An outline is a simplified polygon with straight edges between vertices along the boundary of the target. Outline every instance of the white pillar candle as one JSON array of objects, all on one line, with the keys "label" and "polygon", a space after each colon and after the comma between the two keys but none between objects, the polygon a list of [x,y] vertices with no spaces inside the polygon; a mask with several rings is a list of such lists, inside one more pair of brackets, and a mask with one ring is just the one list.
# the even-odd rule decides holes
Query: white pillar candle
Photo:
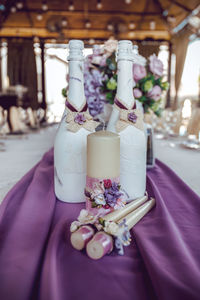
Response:
[{"label": "white pillar candle", "polygon": [[119,135],[108,131],[99,131],[88,135],[87,140],[87,176],[94,178],[104,179],[117,178],[120,174],[120,139]]}]

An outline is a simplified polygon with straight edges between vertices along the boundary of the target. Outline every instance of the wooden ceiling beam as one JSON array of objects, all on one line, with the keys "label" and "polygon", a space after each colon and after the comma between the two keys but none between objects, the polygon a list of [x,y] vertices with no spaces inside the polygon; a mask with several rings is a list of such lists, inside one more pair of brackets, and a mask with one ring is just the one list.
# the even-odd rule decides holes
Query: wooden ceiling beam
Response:
[{"label": "wooden ceiling beam", "polygon": [[[58,38],[58,33],[52,33],[48,32],[45,28],[39,28],[35,29],[31,28],[19,28],[5,27],[0,30],[0,37],[4,38],[7,37],[36,37],[48,39],[54,39]],[[98,39],[107,40],[112,34],[106,30],[89,30],[85,29],[81,30],[75,29],[64,29],[63,32],[65,39],[70,39],[74,38],[77,39]],[[131,40],[149,38],[170,40],[171,36],[167,31],[157,30],[145,30],[141,31],[136,29],[133,33],[131,32],[123,33],[119,34],[118,38],[121,39],[133,39]]]},{"label": "wooden ceiling beam", "polygon": [[147,0],[145,2],[145,4],[144,9],[141,15],[141,18],[138,24],[138,29],[141,29],[141,27],[143,20],[144,20],[146,11],[148,8],[149,1]]},{"label": "wooden ceiling beam", "polygon": [[[92,15],[97,16],[99,15],[110,16],[110,17],[118,15],[125,16],[140,16],[144,14],[144,15],[149,16],[157,16],[160,14],[157,12],[140,12],[122,11],[107,11],[101,10],[103,11],[92,10],[88,10],[88,16]],[[84,11],[82,10],[78,10],[72,11],[57,9],[50,9],[46,12],[44,12],[44,14],[48,13],[52,14],[57,13],[61,15],[68,15],[72,16],[78,14],[84,15]],[[41,10],[35,9],[27,9],[23,8],[19,11],[22,12],[26,12],[27,10],[31,13],[37,13]]]},{"label": "wooden ceiling beam", "polygon": [[31,14],[28,9],[27,2],[27,0],[24,0],[24,7],[26,11],[27,18],[31,27],[35,26],[34,25]]},{"label": "wooden ceiling beam", "polygon": [[167,20],[167,18],[164,14],[164,10],[160,2],[160,0],[153,0],[156,5],[158,8],[160,12],[160,15],[162,19],[168,30],[169,31],[171,31],[171,29],[170,25]]},{"label": "wooden ceiling beam", "polygon": [[8,18],[10,14],[10,10],[13,5],[15,4],[15,0],[8,0],[6,3],[6,10],[2,12],[1,11],[0,18],[0,28],[4,27],[3,26],[3,25]]},{"label": "wooden ceiling beam", "polygon": [[193,11],[187,7],[183,4],[178,2],[175,0],[170,0],[171,3],[181,8],[187,12],[190,13]]}]

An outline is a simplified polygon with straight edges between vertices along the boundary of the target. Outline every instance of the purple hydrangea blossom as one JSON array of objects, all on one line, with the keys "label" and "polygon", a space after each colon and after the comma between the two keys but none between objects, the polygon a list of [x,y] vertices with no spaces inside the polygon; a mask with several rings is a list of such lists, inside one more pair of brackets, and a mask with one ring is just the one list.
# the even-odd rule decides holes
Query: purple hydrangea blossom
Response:
[{"label": "purple hydrangea blossom", "polygon": [[113,207],[117,204],[117,200],[124,194],[119,191],[119,187],[117,183],[115,182],[113,182],[111,187],[109,189],[105,189],[104,196],[107,204],[111,206],[112,207]]},{"label": "purple hydrangea blossom", "polygon": [[75,116],[74,121],[80,125],[82,125],[86,120],[85,116],[84,115],[84,114],[79,113]]},{"label": "purple hydrangea blossom", "polygon": [[88,66],[86,66],[85,69],[84,77],[85,85],[85,94],[87,101],[89,110],[91,115],[94,117],[99,114],[103,112],[105,100],[105,96],[101,91],[100,87],[102,86],[102,82],[106,79],[105,75],[100,72],[99,70],[95,69],[89,70]]},{"label": "purple hydrangea blossom", "polygon": [[133,123],[136,123],[137,119],[137,117],[135,113],[133,112],[132,112],[128,114],[128,120]]}]

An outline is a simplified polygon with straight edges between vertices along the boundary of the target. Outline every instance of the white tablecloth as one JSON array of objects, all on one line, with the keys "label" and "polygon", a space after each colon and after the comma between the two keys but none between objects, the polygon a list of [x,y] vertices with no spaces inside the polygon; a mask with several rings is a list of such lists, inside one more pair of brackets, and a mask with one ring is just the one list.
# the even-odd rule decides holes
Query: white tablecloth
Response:
[{"label": "white tablecloth", "polygon": [[[57,125],[27,135],[27,138],[22,139],[2,140],[0,141],[5,143],[6,148],[6,152],[0,152],[0,202],[6,194],[18,180],[38,162],[46,151],[52,147],[56,131]],[[175,171],[199,196],[200,194],[200,152],[196,152],[191,150],[183,149],[177,145],[178,146],[173,147],[173,140],[170,141],[166,140],[155,140],[156,157],[165,163]]]}]

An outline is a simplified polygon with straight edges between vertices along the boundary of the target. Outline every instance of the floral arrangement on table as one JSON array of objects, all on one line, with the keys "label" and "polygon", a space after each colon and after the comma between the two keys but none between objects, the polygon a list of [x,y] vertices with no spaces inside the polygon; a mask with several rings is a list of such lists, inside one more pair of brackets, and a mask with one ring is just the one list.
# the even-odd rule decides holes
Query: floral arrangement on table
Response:
[{"label": "floral arrangement on table", "polygon": [[102,48],[96,44],[93,48],[93,54],[86,57],[85,64],[85,77],[84,75],[85,83],[85,95],[88,103],[88,107],[91,115],[94,117],[98,115],[104,111],[105,103],[113,104],[117,86],[117,74],[116,76],[117,69],[117,65],[115,59],[115,54],[117,47],[117,40],[107,40]]},{"label": "floral arrangement on table", "polygon": [[115,209],[113,210],[118,209],[122,207],[126,204],[126,200],[127,196],[123,190],[121,188],[120,184],[117,183],[113,181],[113,182],[109,179],[105,179],[107,180],[100,181],[94,185],[93,189],[91,190],[88,188],[85,189],[85,195],[87,198],[91,203],[91,207],[94,208],[98,208],[111,209],[109,208]]},{"label": "floral arrangement on table", "polygon": [[[85,71],[84,75],[85,85],[85,94],[88,104],[90,114],[94,117],[104,112],[105,105],[106,103],[113,104],[117,88],[117,64],[115,59],[116,55],[117,44],[117,40],[107,40],[102,48],[96,44],[93,48],[93,53],[87,56],[85,62]],[[145,113],[153,112],[159,117],[162,111],[161,105],[162,101],[162,93],[168,89],[168,82],[163,80],[163,64],[161,60],[159,60],[155,54],[151,55],[147,61],[146,65],[144,65],[144,61],[146,61],[142,56],[135,54],[138,59],[138,63],[133,64],[133,77],[135,84],[133,91],[135,99],[142,103]],[[66,89],[63,89],[63,95],[66,96]]]},{"label": "floral arrangement on table", "polygon": [[159,60],[155,54],[154,54],[149,57],[147,66],[142,66],[138,64],[133,64],[133,77],[136,84],[133,90],[134,97],[142,103],[145,113],[152,111],[158,116],[160,116],[162,111],[161,105],[162,99],[162,93],[167,90],[169,85],[167,81],[163,81],[163,64],[161,60]]}]

